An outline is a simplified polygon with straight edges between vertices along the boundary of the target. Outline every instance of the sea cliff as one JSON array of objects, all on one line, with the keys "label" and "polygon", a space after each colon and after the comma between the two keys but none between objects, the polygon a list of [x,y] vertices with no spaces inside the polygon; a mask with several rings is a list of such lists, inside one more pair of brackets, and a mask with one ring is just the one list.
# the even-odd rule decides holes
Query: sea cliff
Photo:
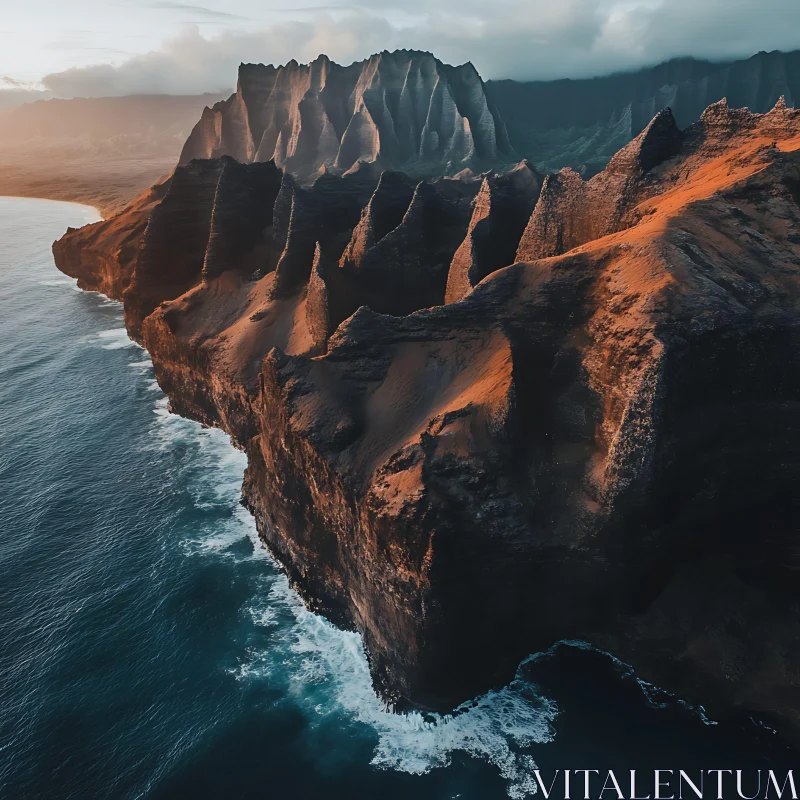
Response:
[{"label": "sea cliff", "polygon": [[58,267],[87,287],[123,300],[129,333],[150,351],[158,380],[176,412],[227,430],[249,457],[243,492],[263,538],[310,606],[363,636],[377,690],[395,705],[447,709],[511,678],[521,658],[565,638],[581,638],[630,662],[642,677],[723,714],[739,710],[770,716],[800,742],[800,606],[794,499],[800,473],[800,114],[781,103],[763,116],[716,103],[684,131],[663,111],[591,181],[569,170],[543,178],[524,161],[511,171],[422,181],[364,166],[301,185],[275,162],[242,164],[229,157],[187,160],[169,180],[116,217],[67,234],[53,246]]}]

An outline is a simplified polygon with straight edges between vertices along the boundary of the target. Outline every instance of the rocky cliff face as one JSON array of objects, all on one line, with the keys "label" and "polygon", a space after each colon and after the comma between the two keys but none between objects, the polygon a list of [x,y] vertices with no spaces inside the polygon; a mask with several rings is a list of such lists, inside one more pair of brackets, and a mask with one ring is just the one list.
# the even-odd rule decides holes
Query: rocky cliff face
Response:
[{"label": "rocky cliff face", "polygon": [[379,164],[382,168],[399,169],[417,176],[453,174],[467,167],[489,167],[514,160],[502,121],[488,102],[481,79],[471,63],[452,68],[424,52],[398,51],[377,54],[364,61],[343,67],[322,56],[306,66],[293,61],[280,67],[251,64],[241,65],[237,90],[229,99],[206,109],[185,145],[180,163],[229,155],[243,163],[274,160],[278,166],[305,180],[324,172],[345,173],[363,162]]},{"label": "rocky cliff face", "polygon": [[783,96],[790,107],[800,95],[800,51],[760,53],[748,59],[723,64],[680,58],[644,70],[592,79],[528,82],[506,80],[482,82],[471,64],[451,68],[427,53],[401,51],[377,54],[366,61],[343,67],[322,56],[307,66],[291,62],[284,66],[241,65],[237,93],[205,110],[184,148],[180,161],[229,155],[244,163],[272,160],[304,182],[325,171],[341,174],[363,161],[421,177],[458,173],[461,169],[506,169],[523,155],[541,172],[556,172],[566,166],[588,177],[603,169],[618,151],[638,136],[660,109],[670,106],[680,129],[696,122],[706,107],[726,97],[730,105],[765,113]]},{"label": "rocky cliff face", "polygon": [[77,229],[70,228],[62,239],[55,242],[53,248],[59,270],[76,279],[80,288],[101,292],[113,299],[121,301],[125,290],[130,283],[138,260],[143,235],[155,207],[161,203],[169,189],[171,180],[167,180],[154,186],[135,199],[122,213],[105,220]]},{"label": "rocky cliff face", "polygon": [[633,224],[638,219],[640,202],[651,190],[658,191],[662,188],[655,180],[653,170],[680,151],[683,135],[677,126],[671,111],[667,108],[656,115],[641,134],[613,157],[604,171],[586,182],[570,167],[544,179],[540,199],[519,241],[516,257],[520,262],[559,255],[580,245],[618,231]]},{"label": "rocky cliff face", "polygon": [[123,255],[102,226],[69,232],[54,248],[58,265],[87,287],[122,294],[130,332],[146,345],[174,410],[228,430],[249,456],[244,492],[262,535],[310,606],[363,634],[378,690],[397,703],[444,709],[511,678],[521,658],[565,638],[583,638],[632,663],[644,677],[721,713],[735,708],[770,715],[800,742],[797,558],[795,489],[800,478],[800,114],[781,103],[764,116],[715,104],[684,132],[663,112],[591,182],[566,171],[541,183],[527,165],[477,180],[444,179],[420,183],[395,173],[325,176],[303,187],[272,163],[239,165],[225,159],[193,161],[177,169],[162,201],[103,224],[140,240]]},{"label": "rocky cliff face", "polygon": [[445,302],[454,302],[462,298],[485,277],[496,270],[513,262],[515,250],[540,194],[543,179],[524,161],[508,173],[497,175],[488,175],[484,178],[472,212],[467,235],[457,250],[449,267]]}]

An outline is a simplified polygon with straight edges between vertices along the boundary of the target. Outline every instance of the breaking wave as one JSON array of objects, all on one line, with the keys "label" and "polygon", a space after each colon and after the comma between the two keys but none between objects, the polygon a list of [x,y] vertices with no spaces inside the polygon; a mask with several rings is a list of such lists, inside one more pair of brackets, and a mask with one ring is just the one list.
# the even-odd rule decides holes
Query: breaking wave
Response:
[{"label": "breaking wave", "polygon": [[[225,522],[186,538],[183,544],[189,556],[263,562],[263,571],[256,580],[257,590],[242,610],[243,621],[252,626],[245,658],[228,670],[239,682],[264,681],[280,686],[313,722],[332,719],[342,725],[367,725],[377,738],[372,761],[373,766],[419,775],[449,765],[455,752],[461,752],[493,764],[508,783],[508,796],[519,799],[535,793],[534,760],[526,748],[552,740],[558,708],[553,701],[538,695],[532,686],[521,679],[498,691],[492,691],[446,715],[391,712],[374,692],[360,635],[338,629],[321,616],[308,611],[259,540],[253,516],[240,504],[240,490],[247,457],[233,446],[225,433],[169,413],[166,396],[155,400],[151,446],[162,449],[192,444],[204,467],[188,485],[198,508],[227,508],[231,514]],[[148,362],[141,360],[130,364],[139,367]],[[263,642],[265,630],[269,641]]]}]

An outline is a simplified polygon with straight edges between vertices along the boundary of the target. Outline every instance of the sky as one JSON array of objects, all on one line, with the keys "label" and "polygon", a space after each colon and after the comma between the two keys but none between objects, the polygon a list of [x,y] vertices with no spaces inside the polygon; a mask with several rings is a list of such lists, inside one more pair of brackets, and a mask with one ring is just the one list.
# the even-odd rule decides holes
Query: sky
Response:
[{"label": "sky", "polygon": [[590,76],[651,65],[672,57],[687,56],[717,60],[746,57],[762,50],[800,49],[800,0],[197,0],[197,4],[159,0],[0,0],[0,88],[13,93],[35,91],[62,97],[119,95],[134,93],[218,93],[234,88],[239,62],[284,63],[293,58],[305,63],[322,53],[345,65],[385,49],[405,47],[430,51],[446,63],[472,62],[484,78],[546,79]]}]

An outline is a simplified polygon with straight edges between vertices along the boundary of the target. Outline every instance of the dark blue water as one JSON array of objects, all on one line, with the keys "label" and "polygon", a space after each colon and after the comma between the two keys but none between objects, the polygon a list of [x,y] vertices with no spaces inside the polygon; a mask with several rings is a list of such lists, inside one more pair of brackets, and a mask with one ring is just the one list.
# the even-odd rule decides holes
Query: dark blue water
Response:
[{"label": "dark blue water", "polygon": [[511,687],[484,696],[451,718],[388,714],[372,691],[360,640],[306,611],[259,543],[251,517],[238,502],[245,457],[230,446],[225,434],[170,415],[145,353],[125,337],[120,305],[78,289],[54,268],[49,244],[66,229],[97,218],[88,207],[0,197],[0,796],[11,798],[471,798],[526,798],[533,790],[532,768],[580,768],[780,766],[795,759],[775,735],[749,719],[714,726],[699,713],[641,686],[625,668],[602,655],[571,646],[525,664]]}]

